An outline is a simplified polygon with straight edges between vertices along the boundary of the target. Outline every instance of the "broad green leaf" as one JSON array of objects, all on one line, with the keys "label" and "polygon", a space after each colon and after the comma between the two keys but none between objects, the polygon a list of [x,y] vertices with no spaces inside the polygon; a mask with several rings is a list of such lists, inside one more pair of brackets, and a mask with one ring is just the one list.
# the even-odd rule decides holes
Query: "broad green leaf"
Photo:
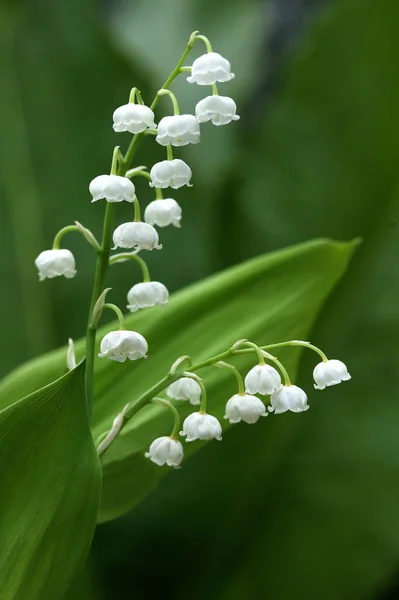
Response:
[{"label": "broad green leaf", "polygon": [[83,565],[91,544],[99,504],[101,481],[100,465],[94,446],[88,420],[84,384],[85,365],[81,363],[76,369],[49,385],[15,403],[0,413],[0,545],[2,549],[0,556],[1,597],[5,600],[38,600],[62,598]]},{"label": "broad green leaf", "polygon": [[[259,343],[271,343],[287,339],[305,338],[319,310],[329,293],[345,270],[354,245],[320,240],[257,258],[212,277],[175,295],[166,309],[145,311],[127,318],[127,327],[140,331],[148,339],[150,359],[132,364],[116,365],[110,361],[97,361],[96,376],[96,397],[93,416],[94,437],[109,429],[113,419],[126,403],[138,399],[143,392],[164,376],[172,363],[178,356],[188,353],[198,362],[225,349],[235,341],[244,337],[250,338]],[[149,406],[139,412],[104,457],[103,495],[100,516],[102,521],[127,511],[153,487],[165,472],[143,458],[143,453],[153,439],[168,432],[170,425],[170,415],[159,407]],[[44,382],[49,375],[53,376],[64,368],[65,353],[64,349],[20,368],[0,385],[0,395],[5,403],[12,403],[23,387],[24,392]],[[234,383],[224,370],[214,369],[205,373],[210,395],[210,411],[222,419],[228,392],[234,391]],[[298,350],[288,353],[288,365],[295,372],[299,355]],[[244,369],[253,364],[253,358],[243,356],[238,363]],[[190,445],[187,456],[202,445]],[[181,410],[183,417],[189,408],[183,404]],[[99,336],[112,327],[108,326]]]}]

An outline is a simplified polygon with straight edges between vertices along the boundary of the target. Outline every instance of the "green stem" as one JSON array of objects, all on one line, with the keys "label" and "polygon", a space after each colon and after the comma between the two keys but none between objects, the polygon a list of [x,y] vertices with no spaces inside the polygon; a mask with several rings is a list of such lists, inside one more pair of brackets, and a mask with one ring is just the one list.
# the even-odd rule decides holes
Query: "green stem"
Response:
[{"label": "green stem", "polygon": [[181,373],[173,374],[174,375],[169,374],[164,377],[153,386],[142,396],[135,402],[130,404],[125,414],[125,420],[126,422],[132,418],[138,411],[146,405],[156,396],[169,385],[181,377]]},{"label": "green stem", "polygon": [[222,361],[219,361],[215,363],[215,367],[219,367],[228,369],[233,372],[237,380],[238,386],[238,391],[239,395],[245,395],[245,390],[243,378],[237,368],[230,364]]},{"label": "green stem", "polygon": [[168,95],[170,98],[172,102],[174,113],[175,116],[180,115],[180,111],[178,102],[176,97],[174,93],[168,89],[163,89],[163,88],[159,90],[157,95],[160,96]]},{"label": "green stem", "polygon": [[203,381],[201,380],[197,380],[198,383],[201,389],[201,403],[199,413],[202,414],[206,414],[207,410],[207,394],[205,385]]},{"label": "green stem", "polygon": [[109,309],[113,311],[116,315],[118,319],[120,327],[120,331],[125,329],[125,321],[124,316],[122,312],[119,307],[114,304],[110,303],[105,303],[103,306],[104,309]]},{"label": "green stem", "polygon": [[133,87],[130,93],[129,98],[129,103],[135,103],[137,96],[138,103],[142,105],[144,105],[144,103],[140,92],[137,87]]},{"label": "green stem", "polygon": [[141,176],[146,178],[150,181],[152,181],[151,178],[150,174],[146,171],[146,167],[143,166],[128,170],[126,173],[126,177],[130,178],[130,179],[134,177]]},{"label": "green stem", "polygon": [[165,399],[159,398],[155,397],[157,398],[153,398],[152,402],[161,406],[168,408],[172,413],[174,417],[174,425],[170,436],[173,440],[177,440],[180,429],[180,424],[181,422],[179,413],[173,404],[169,401]]},{"label": "green stem", "polygon": [[146,263],[136,252],[129,253],[121,253],[111,256],[109,260],[109,265],[122,261],[129,260],[133,260],[137,262],[140,266],[142,271],[143,279],[144,282],[150,282],[151,279],[148,267]]},{"label": "green stem", "polygon": [[163,198],[163,193],[161,188],[155,188],[155,198],[158,200],[162,200]]},{"label": "green stem", "polygon": [[166,147],[167,151],[167,160],[173,160],[173,150],[171,145],[167,145]]},{"label": "green stem", "polygon": [[135,196],[133,204],[134,204],[134,221],[136,222],[140,222],[141,220],[141,213],[139,201],[137,197],[138,196]]},{"label": "green stem", "polygon": [[212,94],[214,95],[218,95],[218,89],[216,84],[213,84],[212,87]]},{"label": "green stem", "polygon": [[260,347],[254,343],[249,341],[245,341],[241,344],[239,345],[246,346],[252,349],[256,352],[258,359],[259,364],[265,364],[264,355],[263,355]]},{"label": "green stem", "polygon": [[206,36],[202,35],[196,35],[194,39],[203,41],[207,49],[207,51],[208,53],[212,52],[212,48],[211,44],[209,40]]},{"label": "green stem", "polygon": [[118,165],[123,161],[123,157],[121,153],[119,145],[114,148],[112,159],[111,168],[110,174],[113,175],[119,174],[118,171]]},{"label": "green stem", "polygon": [[95,353],[96,334],[97,326],[91,325],[93,309],[98,299],[104,288],[105,277],[107,271],[111,247],[113,221],[115,210],[115,203],[111,203],[107,202],[105,212],[101,250],[98,253],[97,257],[92,296],[89,312],[88,324],[86,338],[86,391],[89,413],[91,415],[93,400],[94,359]]},{"label": "green stem", "polygon": [[72,226],[67,226],[61,229],[56,235],[54,239],[52,249],[60,249],[60,244],[62,239],[64,235],[70,232],[77,231],[79,231],[79,227],[75,225],[70,225]]},{"label": "green stem", "polygon": [[285,342],[270,345],[261,347],[262,349],[267,350],[280,347],[291,346],[297,346],[306,348],[310,349],[319,354],[323,361],[323,362],[327,362],[328,360],[327,356],[322,350],[308,342],[299,340],[293,340]]},{"label": "green stem", "polygon": [[[174,69],[163,85],[161,89],[167,89],[177,76],[180,74],[182,66],[193,47],[196,39],[197,31],[196,31],[191,34],[187,46],[182,56]],[[159,100],[158,94],[154,100],[150,107],[153,110],[156,106]]]}]

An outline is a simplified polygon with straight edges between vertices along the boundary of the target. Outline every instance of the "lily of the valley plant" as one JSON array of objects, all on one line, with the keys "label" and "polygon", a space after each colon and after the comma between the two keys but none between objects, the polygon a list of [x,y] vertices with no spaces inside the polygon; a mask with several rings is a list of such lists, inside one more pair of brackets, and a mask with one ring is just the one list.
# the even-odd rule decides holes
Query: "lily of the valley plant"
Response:
[{"label": "lily of the valley plant", "polygon": [[[174,148],[199,143],[203,124],[207,122],[217,126],[227,125],[239,119],[235,102],[231,97],[219,95],[219,84],[226,84],[234,78],[229,61],[213,50],[207,37],[194,32],[181,59],[151,103],[147,103],[137,88],[132,89],[127,103],[116,109],[113,115],[113,129],[117,132],[130,132],[134,135],[125,153],[117,145],[114,149],[110,173],[97,175],[89,185],[92,202],[104,202],[105,210],[102,241],[98,242],[91,231],[77,222],[60,230],[55,237],[52,249],[43,251],[35,260],[40,280],[62,276],[72,279],[76,273],[75,258],[69,250],[61,247],[65,233],[76,231],[83,235],[95,250],[97,261],[86,339],[86,391],[89,407],[93,402],[93,370],[95,360],[100,359],[122,362],[151,358],[151,348],[140,332],[126,330],[123,312],[114,304],[106,302],[106,279],[108,267],[119,262],[135,261],[141,267],[142,281],[133,284],[127,292],[127,309],[132,312],[159,306],[167,308],[169,294],[164,282],[152,281],[145,259],[145,252],[162,249],[162,239],[157,228],[181,226],[182,210],[178,202],[162,190],[190,187],[193,175],[190,166],[181,158],[175,156]],[[237,381],[237,393],[226,399],[225,418],[231,425],[243,421],[249,425],[270,414],[277,415],[287,412],[302,413],[309,409],[306,391],[292,384],[285,366],[270,351],[287,346],[302,346],[315,352],[321,359],[313,371],[315,389],[321,390],[351,378],[344,363],[327,357],[319,348],[305,341],[292,340],[261,346],[242,338],[217,355],[198,363],[187,354],[177,358],[163,378],[132,404],[128,404],[115,419],[112,428],[101,436],[97,443],[98,454],[103,455],[130,419],[145,405],[154,402],[172,411],[174,418],[173,430],[152,442],[146,455],[153,463],[179,468],[185,454],[179,435],[186,443],[201,440],[222,439],[222,424],[212,414],[212,397],[208,407],[206,381],[197,373],[212,366],[231,370]],[[205,87],[206,96],[197,103],[192,113],[181,113],[178,99],[169,88],[177,76],[187,73],[187,83]],[[149,167],[133,163],[141,141],[151,136],[166,149],[165,159]],[[96,357],[96,331],[104,309],[115,311],[119,321],[119,329],[105,334],[100,344],[100,351]],[[230,357],[252,353],[256,365],[243,377],[237,368],[228,362]],[[141,176],[148,180],[150,201],[143,211],[133,180]],[[132,203],[132,220],[115,226],[119,202]],[[205,44],[206,52],[189,66],[184,64],[196,42]],[[157,121],[155,110],[163,97],[169,102],[172,114]],[[177,405],[187,401],[196,408],[181,424]],[[66,361],[70,370],[76,366],[71,340]]]}]

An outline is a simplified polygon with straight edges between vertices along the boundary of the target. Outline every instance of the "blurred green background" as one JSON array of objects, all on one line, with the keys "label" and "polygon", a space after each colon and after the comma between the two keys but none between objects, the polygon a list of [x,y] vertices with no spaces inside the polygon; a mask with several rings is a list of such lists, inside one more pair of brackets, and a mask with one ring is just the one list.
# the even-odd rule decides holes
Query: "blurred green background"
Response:
[{"label": "blurred green background", "polygon": [[[194,188],[173,194],[183,207],[183,229],[162,230],[163,252],[148,256],[153,276],[174,290],[218,270],[264,252],[323,235],[344,241],[360,235],[364,241],[342,283],[324,308],[311,340],[348,364],[354,380],[315,398],[314,405],[290,438],[268,445],[274,455],[265,457],[252,428],[231,428],[220,445],[210,444],[180,471],[172,474],[128,516],[98,528],[87,572],[70,597],[88,600],[175,598],[222,600],[308,598],[334,600],[399,598],[399,489],[398,299],[399,109],[399,8],[397,0],[340,0],[325,2],[299,0],[237,1],[188,0],[105,2],[85,0],[54,3],[49,0],[3,2],[0,7],[0,272],[2,287],[0,298],[0,368],[2,375],[23,361],[83,334],[94,266],[83,242],[71,235],[67,243],[77,256],[78,274],[73,283],[59,280],[39,285],[33,261],[59,228],[77,219],[100,234],[103,205],[91,205],[87,185],[94,176],[108,171],[113,145],[126,146],[130,138],[112,132],[112,111],[127,101],[130,88],[136,85],[149,100],[175,65],[192,30],[199,29],[211,39],[215,49],[230,59],[237,78],[220,90],[236,99],[242,120],[225,128],[203,127],[201,144],[178,153],[192,166]],[[180,79],[174,86],[183,110],[190,113],[205,91]],[[114,301],[123,305],[133,274],[122,267],[110,275]],[[141,147],[138,163],[150,165],[164,154],[149,139]],[[137,182],[143,202],[153,199],[145,181]],[[305,357],[302,370],[309,376],[311,357]],[[130,212],[128,207],[120,207],[120,223]]]}]

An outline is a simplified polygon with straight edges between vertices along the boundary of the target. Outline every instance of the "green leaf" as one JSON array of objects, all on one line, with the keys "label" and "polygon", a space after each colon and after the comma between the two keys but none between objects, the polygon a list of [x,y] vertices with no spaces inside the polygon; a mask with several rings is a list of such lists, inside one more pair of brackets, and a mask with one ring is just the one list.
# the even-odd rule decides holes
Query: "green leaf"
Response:
[{"label": "green leaf", "polygon": [[[142,393],[164,376],[175,359],[180,355],[188,353],[198,362],[225,349],[238,339],[248,337],[259,343],[269,343],[296,338],[305,338],[322,304],[345,270],[354,248],[354,243],[338,243],[320,240],[257,258],[212,277],[174,295],[166,309],[143,311],[127,318],[127,327],[141,332],[149,342],[150,359],[132,364],[116,365],[110,361],[96,361],[96,397],[93,415],[93,426],[95,438],[109,429],[113,419],[125,404],[139,398]],[[170,415],[160,407],[148,406],[141,410],[127,426],[104,457],[103,486],[100,520],[107,520],[125,512],[153,488],[167,470],[160,469],[144,458],[143,454],[153,439],[168,432],[170,425]],[[47,367],[52,373],[63,368],[66,354],[64,350],[29,363],[7,378],[0,387],[0,395],[4,402],[12,402],[23,386],[24,391],[45,381]],[[215,369],[206,371],[205,378],[210,395],[210,411],[219,418],[223,417],[227,394],[234,391],[234,380],[223,370]],[[282,353],[294,375],[300,353],[298,349]],[[253,357],[240,357],[239,366],[246,369],[253,363]],[[203,445],[187,446],[187,456]],[[101,331],[99,337],[114,327],[112,324]],[[181,410],[183,417],[189,409],[184,403]]]},{"label": "green leaf", "polygon": [[0,413],[0,512],[1,516],[0,539],[0,561],[1,597],[5,600],[36,600],[48,598],[62,598],[85,561],[93,536],[100,494],[101,473],[88,422],[84,384],[85,365],[81,363],[77,368],[46,387],[22,399]]}]

